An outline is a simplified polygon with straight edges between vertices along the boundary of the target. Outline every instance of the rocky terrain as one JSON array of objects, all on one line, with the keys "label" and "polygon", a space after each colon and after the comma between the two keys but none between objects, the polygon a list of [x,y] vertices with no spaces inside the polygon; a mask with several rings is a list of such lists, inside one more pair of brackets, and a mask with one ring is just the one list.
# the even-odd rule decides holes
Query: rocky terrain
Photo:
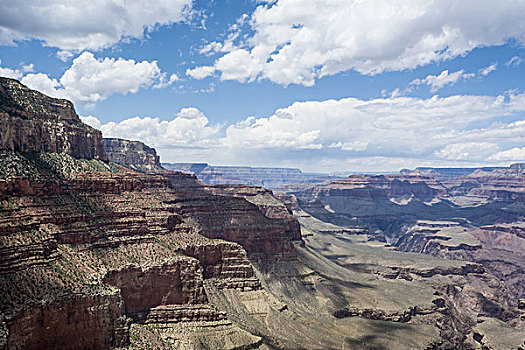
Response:
[{"label": "rocky terrain", "polygon": [[147,146],[140,142],[136,141],[132,141],[114,138],[104,138],[103,141],[107,155],[110,161],[124,166],[132,170],[133,170],[145,173],[162,171],[163,169],[160,163],[160,158],[157,154],[155,149]]},{"label": "rocky terrain", "polygon": [[77,158],[107,160],[101,136],[101,132],[82,123],[75,111],[72,102],[65,100],[51,98],[39,92],[30,89],[13,79],[0,77],[0,148],[23,152],[35,151],[44,152],[64,152]]},{"label": "rocky terrain", "polygon": [[[20,101],[15,105],[6,103],[0,118],[15,146],[3,142],[0,156],[0,349],[452,349],[524,349],[525,303],[523,296],[523,205],[519,183],[511,169],[497,180],[478,177],[497,191],[506,183],[513,186],[510,196],[492,195],[487,186],[480,192],[453,193],[439,181],[420,174],[376,177],[358,176],[319,185],[298,184],[289,194],[275,194],[263,188],[244,185],[213,186],[199,181],[196,176],[162,168],[154,150],[140,143],[122,140],[103,141],[100,133],[78,122],[71,103],[53,99],[30,90],[14,80],[6,80],[10,88],[1,91],[1,101]],[[96,147],[89,152],[74,140],[84,126]],[[67,134],[56,125],[67,123],[60,118],[69,115],[76,129]],[[24,136],[40,123],[49,125],[38,138]],[[25,111],[47,111],[31,115],[32,124],[27,127]],[[46,140],[53,140],[54,149],[45,148]],[[28,128],[10,128],[11,123]]]},{"label": "rocky terrain", "polygon": [[[447,289],[438,289],[441,293],[445,293],[456,306],[458,312],[475,324],[486,324],[491,326],[471,328],[474,345],[489,349],[523,348],[525,339],[524,321],[525,241],[525,164],[514,164],[507,168],[461,169],[421,169],[414,171],[404,171],[399,175],[372,176],[362,175],[350,176],[346,179],[317,184],[289,186],[287,195],[280,196],[294,211],[303,228],[308,228],[309,232],[305,237],[305,243],[340,265],[356,271],[368,271],[390,278],[414,281],[415,276],[430,277],[434,274],[465,276],[468,282],[459,282],[456,277]],[[513,335],[506,339],[490,332],[497,325],[506,325]],[[418,267],[407,266],[415,256],[399,255],[405,252],[418,253],[418,260],[423,255],[430,256],[417,263]],[[357,315],[359,311],[345,307],[341,315]],[[439,266],[456,263],[468,264],[461,267]],[[386,248],[391,251],[380,253],[372,251]],[[514,345],[509,345],[508,339],[513,339]],[[421,264],[428,264],[428,268],[421,268]],[[432,258],[443,259],[438,262]]]}]

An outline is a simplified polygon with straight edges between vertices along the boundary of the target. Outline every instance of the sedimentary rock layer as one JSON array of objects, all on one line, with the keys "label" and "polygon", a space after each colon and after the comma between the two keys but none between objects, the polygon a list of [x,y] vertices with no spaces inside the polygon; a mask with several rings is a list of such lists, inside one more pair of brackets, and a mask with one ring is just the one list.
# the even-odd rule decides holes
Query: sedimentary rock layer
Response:
[{"label": "sedimentary rock layer", "polygon": [[70,101],[52,98],[30,89],[13,79],[0,77],[0,148],[23,152],[63,152],[78,158],[108,160],[104,147],[101,132],[82,123],[75,111],[73,105]]},{"label": "sedimentary rock layer", "polygon": [[160,163],[160,158],[157,154],[155,149],[147,146],[143,143],[138,141],[132,141],[115,138],[104,138],[104,143],[106,152],[110,161],[121,165],[133,170],[147,173],[161,171],[163,169]]}]

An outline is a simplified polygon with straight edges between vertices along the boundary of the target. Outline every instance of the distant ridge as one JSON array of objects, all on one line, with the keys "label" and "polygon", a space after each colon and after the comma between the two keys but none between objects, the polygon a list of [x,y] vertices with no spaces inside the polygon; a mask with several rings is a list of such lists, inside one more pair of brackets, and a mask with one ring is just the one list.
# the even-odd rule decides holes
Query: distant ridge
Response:
[{"label": "distant ridge", "polygon": [[418,167],[413,170],[407,169],[402,170],[399,172],[406,174],[414,172],[427,173],[432,173],[441,175],[464,176],[468,175],[478,170],[489,172],[499,169],[503,169],[506,167],[469,167],[465,168],[445,167],[441,168],[435,167]]},{"label": "distant ridge", "polygon": [[242,184],[247,185],[260,186],[271,189],[275,189],[281,186],[290,184],[311,183],[315,183],[342,178],[335,176],[331,176],[327,174],[303,173],[300,169],[296,168],[253,167],[235,166],[213,166],[206,163],[162,163],[162,166],[170,170],[180,171],[190,173],[195,175],[203,182],[214,185],[219,184]]}]

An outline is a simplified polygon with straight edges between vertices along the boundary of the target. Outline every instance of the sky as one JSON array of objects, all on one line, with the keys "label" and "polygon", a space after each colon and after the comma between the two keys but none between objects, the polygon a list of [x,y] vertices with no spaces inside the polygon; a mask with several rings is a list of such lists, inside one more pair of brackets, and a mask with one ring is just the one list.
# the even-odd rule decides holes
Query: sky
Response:
[{"label": "sky", "polygon": [[104,136],[138,140],[156,148],[163,162],[205,162],[215,165],[294,167],[310,172],[394,171],[420,166],[453,167],[504,166],[525,160],[525,0],[234,0],[212,1],[171,0],[91,0],[65,1],[0,0],[0,76],[8,76],[51,96],[72,100],[83,121],[101,130]]}]

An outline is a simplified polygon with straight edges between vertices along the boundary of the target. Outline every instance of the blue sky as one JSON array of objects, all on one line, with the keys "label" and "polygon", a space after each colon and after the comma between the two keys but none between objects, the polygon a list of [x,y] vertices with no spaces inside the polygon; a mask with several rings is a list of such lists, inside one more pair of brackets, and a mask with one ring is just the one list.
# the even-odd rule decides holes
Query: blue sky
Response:
[{"label": "blue sky", "polygon": [[308,171],[388,171],[417,166],[458,166],[503,165],[525,160],[525,0],[410,1],[286,0],[269,1],[204,1],[174,0],[125,2],[121,0],[78,2],[55,0],[40,4],[23,0],[0,2],[0,75],[17,78],[29,86],[53,96],[71,99],[84,121],[102,130],[105,136],[137,139],[157,148],[164,162],[206,162],[219,165],[292,166]]}]

